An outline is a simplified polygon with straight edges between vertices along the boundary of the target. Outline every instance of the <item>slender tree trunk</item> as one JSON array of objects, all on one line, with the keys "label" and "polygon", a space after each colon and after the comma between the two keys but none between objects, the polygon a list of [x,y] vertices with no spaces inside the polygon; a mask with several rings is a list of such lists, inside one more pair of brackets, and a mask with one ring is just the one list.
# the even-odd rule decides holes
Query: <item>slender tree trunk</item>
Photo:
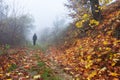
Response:
[{"label": "slender tree trunk", "polygon": [[91,9],[92,13],[94,19],[98,21],[101,21],[102,17],[101,12],[99,6],[99,0],[90,0]]}]

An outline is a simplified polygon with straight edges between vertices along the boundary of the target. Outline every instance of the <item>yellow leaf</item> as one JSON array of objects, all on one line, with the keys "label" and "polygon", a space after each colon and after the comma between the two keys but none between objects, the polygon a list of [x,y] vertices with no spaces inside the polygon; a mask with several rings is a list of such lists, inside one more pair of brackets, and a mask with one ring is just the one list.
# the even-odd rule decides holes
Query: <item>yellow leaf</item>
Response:
[{"label": "yellow leaf", "polygon": [[88,77],[87,79],[89,80],[94,77],[97,73],[96,71],[93,71]]},{"label": "yellow leaf", "polygon": [[113,78],[113,80],[119,80],[119,78]]},{"label": "yellow leaf", "polygon": [[68,70],[67,71],[72,69],[70,68],[64,68],[64,70]]},{"label": "yellow leaf", "polygon": [[32,78],[35,79],[41,78],[41,75],[36,75]]},{"label": "yellow leaf", "polygon": [[110,75],[115,77],[120,76],[120,74],[114,72],[110,72],[109,76]]},{"label": "yellow leaf", "polygon": [[112,59],[113,57],[113,53],[111,53],[109,59]]},{"label": "yellow leaf", "polygon": [[101,35],[96,36],[99,38],[100,38]]},{"label": "yellow leaf", "polygon": [[29,76],[26,76],[26,78],[29,78]]},{"label": "yellow leaf", "polygon": [[116,62],[112,62],[112,64],[110,65],[115,66]]},{"label": "yellow leaf", "polygon": [[95,5],[95,7],[98,7],[98,5]]},{"label": "yellow leaf", "polygon": [[18,75],[22,75],[24,73],[19,72],[21,73],[18,73]]},{"label": "yellow leaf", "polygon": [[6,73],[6,76],[10,76],[11,73]]},{"label": "yellow leaf", "polygon": [[111,48],[108,47],[104,48],[108,51],[111,51]]},{"label": "yellow leaf", "polygon": [[102,9],[101,6],[99,6],[97,7],[101,10]]},{"label": "yellow leaf", "polygon": [[116,62],[120,60],[120,59],[113,59],[114,62]]},{"label": "yellow leaf", "polygon": [[105,71],[106,70],[108,69],[106,67],[102,67],[104,68],[100,69],[99,74]]},{"label": "yellow leaf", "polygon": [[103,59],[99,58],[95,60],[97,61],[95,62],[98,62],[103,61],[101,60]]},{"label": "yellow leaf", "polygon": [[79,69],[80,68],[76,67],[75,70],[78,71]]},{"label": "yellow leaf", "polygon": [[113,31],[111,30],[112,31],[108,31],[107,34],[110,35],[111,35]]},{"label": "yellow leaf", "polygon": [[101,47],[97,48],[101,51],[102,51],[102,48]]},{"label": "yellow leaf", "polygon": [[99,10],[95,10],[95,12],[99,12]]},{"label": "yellow leaf", "polygon": [[120,43],[120,40],[117,40],[113,42],[114,47],[115,46],[119,43]]},{"label": "yellow leaf", "polygon": [[11,79],[5,79],[8,80],[13,80]]},{"label": "yellow leaf", "polygon": [[76,80],[80,80],[81,79],[77,77]]},{"label": "yellow leaf", "polygon": [[8,64],[8,68],[9,67],[12,65]]},{"label": "yellow leaf", "polygon": [[71,71],[70,74],[74,75],[74,72]]},{"label": "yellow leaf", "polygon": [[99,25],[99,21],[97,21],[93,19],[91,20],[90,21],[89,25],[91,26],[95,26]]},{"label": "yellow leaf", "polygon": [[89,15],[88,14],[84,14],[82,17],[82,19],[86,21],[89,20]]},{"label": "yellow leaf", "polygon": [[80,58],[80,62],[84,62],[84,60]]},{"label": "yellow leaf", "polygon": [[75,76],[77,79],[80,75],[81,74],[76,74]]},{"label": "yellow leaf", "polygon": [[106,41],[103,42],[104,45],[108,45],[108,42]]},{"label": "yellow leaf", "polygon": [[3,74],[0,73],[0,77],[3,77]]},{"label": "yellow leaf", "polygon": [[79,22],[75,22],[77,23],[75,24],[77,28],[81,28],[83,26],[83,22],[81,21],[77,21]]},{"label": "yellow leaf", "polygon": [[86,69],[90,68],[93,63],[93,62],[94,61],[90,60],[86,62],[88,63],[85,65],[85,67]]},{"label": "yellow leaf", "polygon": [[120,40],[115,41],[118,43],[120,43]]},{"label": "yellow leaf", "polygon": [[91,55],[87,56],[87,59],[90,60],[91,59]]},{"label": "yellow leaf", "polygon": [[82,46],[80,44],[79,48],[82,49]]}]

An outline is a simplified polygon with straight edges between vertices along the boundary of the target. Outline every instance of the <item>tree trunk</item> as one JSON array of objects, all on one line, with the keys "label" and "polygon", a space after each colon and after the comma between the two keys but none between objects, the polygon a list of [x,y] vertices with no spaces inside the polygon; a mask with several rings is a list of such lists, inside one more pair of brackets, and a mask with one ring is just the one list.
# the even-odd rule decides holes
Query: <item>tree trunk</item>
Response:
[{"label": "tree trunk", "polygon": [[92,13],[94,19],[98,21],[101,21],[102,17],[101,12],[99,6],[99,0],[90,0],[91,9]]}]

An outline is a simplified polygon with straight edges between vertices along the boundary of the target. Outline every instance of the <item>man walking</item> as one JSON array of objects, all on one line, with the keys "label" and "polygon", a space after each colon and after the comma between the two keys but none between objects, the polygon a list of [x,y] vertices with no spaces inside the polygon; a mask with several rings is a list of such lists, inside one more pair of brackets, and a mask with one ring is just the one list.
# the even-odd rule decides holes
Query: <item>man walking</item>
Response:
[{"label": "man walking", "polygon": [[36,33],[34,33],[33,38],[33,45],[36,45],[37,36]]}]

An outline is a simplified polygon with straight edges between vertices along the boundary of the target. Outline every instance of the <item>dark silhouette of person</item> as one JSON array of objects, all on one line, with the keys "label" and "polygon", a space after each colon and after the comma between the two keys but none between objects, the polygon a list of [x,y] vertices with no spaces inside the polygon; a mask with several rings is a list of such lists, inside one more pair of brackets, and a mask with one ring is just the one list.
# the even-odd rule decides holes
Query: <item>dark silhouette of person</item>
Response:
[{"label": "dark silhouette of person", "polygon": [[33,38],[33,45],[36,45],[37,36],[36,33],[34,33]]}]

